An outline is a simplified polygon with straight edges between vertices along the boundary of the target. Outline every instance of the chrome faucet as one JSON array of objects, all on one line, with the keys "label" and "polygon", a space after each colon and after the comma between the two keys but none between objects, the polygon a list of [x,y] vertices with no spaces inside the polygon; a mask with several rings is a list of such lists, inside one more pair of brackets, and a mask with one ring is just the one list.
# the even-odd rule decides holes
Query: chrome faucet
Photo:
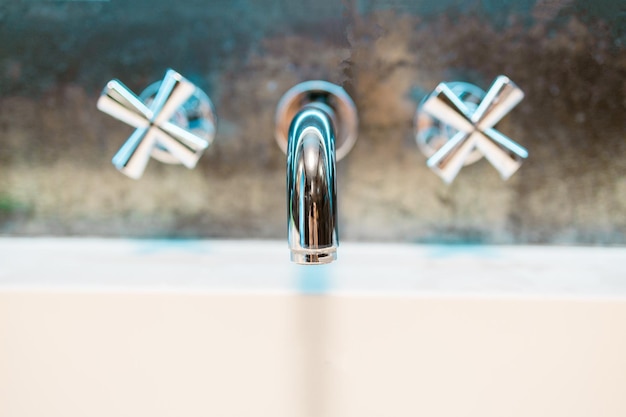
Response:
[{"label": "chrome faucet", "polygon": [[310,81],[295,86],[284,95],[278,107],[276,119],[277,123],[276,136],[278,143],[287,154],[287,195],[288,241],[291,252],[291,260],[300,264],[325,264],[336,260],[338,243],[335,161],[346,155],[355,142],[358,124],[355,105],[351,99],[341,87],[322,81]]}]

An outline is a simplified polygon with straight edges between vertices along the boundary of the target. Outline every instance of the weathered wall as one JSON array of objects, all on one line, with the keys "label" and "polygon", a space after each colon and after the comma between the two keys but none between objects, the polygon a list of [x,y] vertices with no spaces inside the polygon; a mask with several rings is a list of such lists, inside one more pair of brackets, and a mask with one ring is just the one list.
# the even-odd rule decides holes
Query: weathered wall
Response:
[{"label": "weathered wall", "polygon": [[[281,238],[285,235],[285,158],[273,140],[273,117],[276,104],[284,92],[299,81],[322,78],[343,85],[356,101],[361,121],[358,144],[338,166],[341,239],[443,242],[625,244],[626,240],[626,29],[623,6],[617,1],[530,1],[358,1],[354,2],[267,0],[207,2],[24,2],[0,6],[0,233],[11,235],[103,235],[107,236]],[[506,74],[526,92],[526,98],[498,127],[530,150],[530,157],[509,182],[503,182],[486,160],[465,168],[449,187],[427,168],[414,140],[413,119],[417,103],[442,80],[465,80],[486,88],[497,74]],[[137,92],[162,76],[170,66],[201,86],[215,103],[219,119],[216,141],[193,171],[152,161],[141,181],[133,181],[115,171],[109,160],[133,130],[95,109],[98,92],[110,78],[118,78]]]}]

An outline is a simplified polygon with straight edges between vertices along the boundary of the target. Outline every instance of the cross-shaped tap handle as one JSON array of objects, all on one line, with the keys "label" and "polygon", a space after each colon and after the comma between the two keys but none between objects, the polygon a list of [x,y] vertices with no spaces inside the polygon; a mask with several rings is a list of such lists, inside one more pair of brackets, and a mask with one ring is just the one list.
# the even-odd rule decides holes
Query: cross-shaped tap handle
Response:
[{"label": "cross-shaped tap handle", "polygon": [[507,179],[517,171],[528,154],[527,150],[493,127],[523,99],[524,94],[508,77],[498,76],[487,93],[470,84],[462,83],[440,83],[434,91],[423,101],[418,110],[418,132],[417,136],[418,144],[428,158],[427,165],[437,173],[446,183],[451,183],[463,166],[474,162],[483,155],[498,170],[503,179]]},{"label": "cross-shaped tap handle", "polygon": [[205,149],[212,143],[215,132],[215,113],[210,99],[198,87],[170,68],[162,81],[151,85],[138,97],[127,87],[118,80],[109,81],[102,92],[97,104],[98,109],[128,124],[136,129],[112,159],[113,165],[124,174],[137,180],[142,175],[150,158],[153,157],[167,163],[180,163],[190,169],[194,168]]}]

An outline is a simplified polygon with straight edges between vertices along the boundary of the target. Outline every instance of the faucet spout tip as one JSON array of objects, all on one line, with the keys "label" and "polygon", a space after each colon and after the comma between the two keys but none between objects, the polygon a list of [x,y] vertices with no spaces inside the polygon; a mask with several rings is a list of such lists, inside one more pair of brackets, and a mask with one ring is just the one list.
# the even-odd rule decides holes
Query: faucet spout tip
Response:
[{"label": "faucet spout tip", "polygon": [[336,247],[330,247],[330,248],[311,250],[304,251],[300,250],[296,251],[297,250],[291,250],[291,261],[303,265],[314,265],[329,264],[337,259]]}]

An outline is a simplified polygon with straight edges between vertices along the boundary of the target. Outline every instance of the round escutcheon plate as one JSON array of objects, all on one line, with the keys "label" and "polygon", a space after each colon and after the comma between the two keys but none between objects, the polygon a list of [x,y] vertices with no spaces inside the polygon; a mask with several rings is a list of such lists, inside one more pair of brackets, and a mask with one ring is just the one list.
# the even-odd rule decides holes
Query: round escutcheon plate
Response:
[{"label": "round escutcheon plate", "polygon": [[336,161],[340,160],[348,154],[356,142],[358,130],[358,119],[355,104],[342,87],[325,81],[307,81],[294,86],[283,95],[277,107],[275,122],[275,138],[280,148],[286,153],[287,149],[290,124],[298,112],[307,104],[318,102],[326,104],[335,111],[334,118],[336,131],[335,135]]}]

